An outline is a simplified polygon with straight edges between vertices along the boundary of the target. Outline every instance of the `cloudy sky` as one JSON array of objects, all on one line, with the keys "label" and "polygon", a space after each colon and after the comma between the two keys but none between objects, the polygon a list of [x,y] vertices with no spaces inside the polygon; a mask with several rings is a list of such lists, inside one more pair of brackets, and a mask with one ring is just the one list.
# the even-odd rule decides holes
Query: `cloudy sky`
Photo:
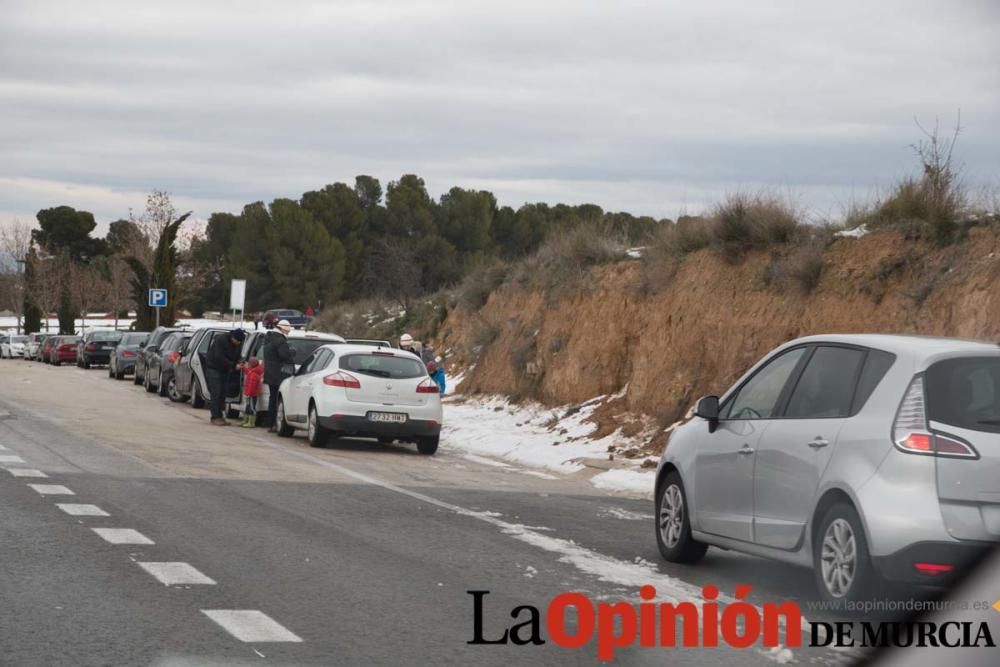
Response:
[{"label": "cloudy sky", "polygon": [[423,176],[433,197],[454,185],[490,189],[503,204],[594,202],[610,210],[674,217],[681,211],[695,212],[730,191],[765,189],[786,194],[819,215],[837,215],[853,199],[866,199],[915,167],[909,144],[921,138],[913,120],[951,126],[960,107],[964,129],[957,151],[969,179],[977,184],[1000,184],[1000,3],[993,0],[726,1],[452,0],[214,0],[128,1],[0,0],[0,224],[16,217],[30,222],[39,208],[67,204],[93,211],[104,224],[142,206],[152,188],[168,190],[181,210],[192,208],[199,217],[254,201],[290,196],[365,172],[387,181],[409,172]]}]

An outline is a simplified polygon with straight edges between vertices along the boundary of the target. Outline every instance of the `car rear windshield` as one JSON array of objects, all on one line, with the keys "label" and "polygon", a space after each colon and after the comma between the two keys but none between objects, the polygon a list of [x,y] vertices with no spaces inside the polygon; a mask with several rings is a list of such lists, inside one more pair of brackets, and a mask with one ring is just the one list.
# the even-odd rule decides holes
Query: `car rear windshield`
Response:
[{"label": "car rear windshield", "polygon": [[360,353],[346,355],[340,358],[340,368],[346,370],[376,377],[392,379],[410,379],[428,375],[426,369],[420,361],[412,357],[393,356],[377,353],[367,354]]},{"label": "car rear windshield", "polygon": [[928,415],[930,420],[959,428],[977,431],[1000,433],[1000,357],[964,357],[937,362],[925,372],[925,383],[928,405]]},{"label": "car rear windshield", "polygon": [[122,345],[137,345],[147,340],[150,334],[146,333],[128,333],[123,336],[121,340]]},{"label": "car rear windshield", "polygon": [[93,333],[92,340],[98,342],[119,341],[123,336],[122,332],[114,331],[109,331],[107,332],[97,332]]},{"label": "car rear windshield", "polygon": [[29,337],[25,336],[14,336],[10,339],[12,343],[23,343],[27,341]]},{"label": "car rear windshield", "polygon": [[287,341],[290,349],[294,352],[294,363],[301,363],[305,360],[318,348],[323,345],[331,344],[336,341],[307,338],[289,338]]}]

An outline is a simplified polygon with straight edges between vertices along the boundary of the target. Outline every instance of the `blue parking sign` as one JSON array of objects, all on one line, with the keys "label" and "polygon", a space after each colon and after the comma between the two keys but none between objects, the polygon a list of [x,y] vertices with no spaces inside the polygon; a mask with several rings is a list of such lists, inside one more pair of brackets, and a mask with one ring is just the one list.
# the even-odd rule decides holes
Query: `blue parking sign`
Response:
[{"label": "blue parking sign", "polygon": [[151,307],[161,308],[166,307],[168,298],[167,289],[151,288],[148,293],[148,305]]}]

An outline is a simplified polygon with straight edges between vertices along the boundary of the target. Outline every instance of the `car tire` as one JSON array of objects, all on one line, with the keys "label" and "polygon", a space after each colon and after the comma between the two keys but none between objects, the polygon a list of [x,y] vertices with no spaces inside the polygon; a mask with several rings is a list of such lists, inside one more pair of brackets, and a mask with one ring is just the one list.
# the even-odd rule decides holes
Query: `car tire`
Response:
[{"label": "car tire", "polygon": [[138,385],[143,384],[145,379],[145,372],[141,377],[139,374],[137,369],[133,378],[133,384]]},{"label": "car tire", "polygon": [[143,385],[147,393],[155,393],[157,388],[153,386],[148,372],[144,374]]},{"label": "car tire", "polygon": [[52,361],[53,365],[58,366],[60,366],[62,362],[61,361],[61,360],[56,359],[58,360]]},{"label": "car tire", "polygon": [[171,375],[161,383],[165,387],[164,394],[170,401],[177,403],[181,403],[185,402],[187,397],[180,393],[177,387],[175,376]]},{"label": "car tire", "polygon": [[438,448],[440,437],[438,436],[421,437],[416,441],[418,452],[422,455],[434,455]]},{"label": "car tire", "polygon": [[308,424],[307,428],[308,436],[308,440],[311,447],[319,448],[325,446],[329,440],[329,431],[319,423],[318,414],[314,403],[310,403],[308,415]]},{"label": "car tire", "polygon": [[202,409],[206,407],[206,402],[201,393],[197,377],[193,377],[193,382],[191,400],[192,407],[196,409]]},{"label": "car tire", "polygon": [[860,602],[876,597],[882,589],[882,582],[872,562],[863,526],[855,508],[849,503],[841,502],[830,507],[820,521],[813,547],[813,557],[814,573],[818,590],[824,600],[837,604]]},{"label": "car tire", "polygon": [[279,394],[277,405],[276,426],[276,433],[281,437],[291,437],[294,433],[294,427],[289,424],[285,419],[285,412],[282,398]]},{"label": "car tire", "polygon": [[694,540],[691,534],[691,527],[685,490],[680,475],[676,470],[667,474],[658,491],[656,502],[656,539],[660,553],[667,561],[681,563],[695,563],[701,560],[708,549],[708,545]]},{"label": "car tire", "polygon": [[174,402],[179,402],[183,399],[174,400],[172,397],[171,399],[170,384],[171,377],[165,377],[161,374],[160,380],[157,387],[157,393],[159,396],[167,398]]},{"label": "car tire", "polygon": [[82,361],[82,368],[86,369],[90,369],[91,365],[90,361],[85,357],[84,357]]}]

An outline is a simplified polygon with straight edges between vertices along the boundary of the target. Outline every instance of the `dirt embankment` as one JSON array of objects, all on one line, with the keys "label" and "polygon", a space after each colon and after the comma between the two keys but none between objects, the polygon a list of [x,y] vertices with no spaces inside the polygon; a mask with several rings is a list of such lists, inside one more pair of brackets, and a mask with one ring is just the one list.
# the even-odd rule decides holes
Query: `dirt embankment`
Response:
[{"label": "dirt embankment", "polygon": [[440,331],[441,344],[454,349],[475,350],[466,361],[475,364],[461,387],[465,393],[496,393],[535,399],[550,405],[573,404],[626,390],[604,413],[607,418],[623,411],[653,416],[663,425],[678,419],[700,395],[721,392],[750,365],[779,343],[808,334],[843,332],[909,333],[1000,340],[1000,234],[995,226],[973,229],[967,241],[940,249],[890,232],[836,241],[826,250],[820,282],[808,294],[792,282],[773,279],[775,257],[765,252],[751,254],[737,264],[729,264],[709,249],[694,253],[680,262],[673,277],[654,290],[648,288],[639,259],[597,267],[576,286],[552,295],[507,283],[496,290],[478,312],[454,311]]}]

